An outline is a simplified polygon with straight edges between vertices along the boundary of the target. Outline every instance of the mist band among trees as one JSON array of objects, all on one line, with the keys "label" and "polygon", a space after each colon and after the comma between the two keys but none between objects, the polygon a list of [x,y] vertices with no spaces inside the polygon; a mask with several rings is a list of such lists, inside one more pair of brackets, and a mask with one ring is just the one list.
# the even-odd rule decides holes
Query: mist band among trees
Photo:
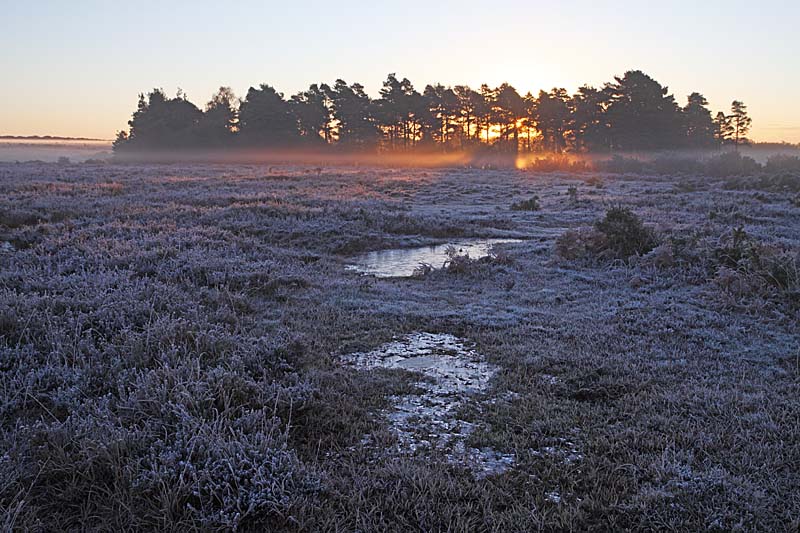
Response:
[{"label": "mist band among trees", "polygon": [[641,71],[630,71],[599,88],[584,85],[571,95],[563,88],[522,95],[507,82],[494,89],[485,84],[476,90],[466,86],[427,85],[420,93],[408,79],[389,74],[377,99],[371,98],[360,84],[338,80],[331,86],[319,83],[288,98],[267,83],[249,89],[243,100],[236,97],[229,87],[221,87],[201,111],[181,90],[171,99],[160,88],[139,96],[138,106],[129,122],[130,130],[118,132],[113,149],[118,153],[170,150],[256,148],[362,151],[436,151],[485,150],[503,152],[609,152],[711,147],[746,143],[751,121],[743,102],[733,101],[729,114],[719,111],[714,117],[703,94],[691,93],[681,107],[668,89]]}]

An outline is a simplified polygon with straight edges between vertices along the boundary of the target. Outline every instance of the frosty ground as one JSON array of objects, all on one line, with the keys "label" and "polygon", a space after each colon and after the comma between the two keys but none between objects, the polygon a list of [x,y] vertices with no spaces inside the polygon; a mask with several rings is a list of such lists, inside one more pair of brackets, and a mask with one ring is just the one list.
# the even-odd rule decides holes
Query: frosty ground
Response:
[{"label": "frosty ground", "polygon": [[[795,530],[800,524],[800,303],[794,282],[754,285],[749,274],[707,260],[737,235],[790,255],[800,250],[800,192],[703,177],[540,173],[485,169],[309,168],[294,166],[151,166],[25,163],[0,166],[0,527],[38,530],[79,529],[430,531],[630,530]],[[491,454],[506,465],[479,475],[467,456],[454,461],[452,447],[402,445],[415,423],[408,415],[397,426],[397,401],[431,393],[437,378],[390,365],[355,366],[351,361],[401,342],[438,335],[470,351],[476,368],[492,368],[486,383],[457,401],[451,418],[469,425],[462,447]],[[663,246],[656,252],[626,260],[558,256],[555,241],[568,230],[592,226],[612,206],[628,207],[654,230]],[[421,269],[414,278],[379,278],[346,268],[358,253],[479,238],[508,239],[486,259],[453,261],[449,269]],[[511,206],[536,195],[539,210],[511,210]]]}]

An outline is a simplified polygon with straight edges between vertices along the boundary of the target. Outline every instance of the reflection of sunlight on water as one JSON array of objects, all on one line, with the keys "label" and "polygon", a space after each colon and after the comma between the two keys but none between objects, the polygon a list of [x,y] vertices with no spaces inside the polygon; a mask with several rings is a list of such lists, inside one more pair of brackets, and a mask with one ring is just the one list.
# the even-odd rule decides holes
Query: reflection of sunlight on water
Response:
[{"label": "reflection of sunlight on water", "polygon": [[474,259],[487,256],[491,251],[492,246],[496,244],[520,242],[518,239],[471,239],[438,245],[404,249],[383,250],[366,253],[352,258],[353,264],[348,265],[347,269],[379,277],[404,277],[411,276],[416,268],[422,264],[430,265],[435,268],[440,268],[448,258],[447,250],[450,246],[454,247],[459,255],[468,255]]}]

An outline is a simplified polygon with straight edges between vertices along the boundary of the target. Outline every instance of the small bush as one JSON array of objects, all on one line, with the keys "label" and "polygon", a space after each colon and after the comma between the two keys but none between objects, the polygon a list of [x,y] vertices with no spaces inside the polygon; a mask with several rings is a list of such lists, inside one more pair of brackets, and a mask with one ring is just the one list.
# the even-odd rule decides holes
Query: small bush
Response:
[{"label": "small bush", "polygon": [[565,259],[577,259],[591,257],[606,259],[620,259],[625,260],[635,255],[643,255],[654,249],[658,243],[653,231],[643,225],[640,219],[629,209],[621,207],[615,207],[608,210],[603,219],[597,221],[592,229],[586,228],[579,230],[570,230],[561,235],[556,242],[556,254]]},{"label": "small bush", "polygon": [[762,168],[752,157],[743,156],[737,152],[727,152],[712,157],[705,161],[704,166],[705,173],[710,176],[717,177],[739,176],[757,173]]},{"label": "small bush", "polygon": [[514,203],[511,206],[511,210],[516,211],[536,211],[540,209],[539,198],[538,196],[534,196],[529,199]]},{"label": "small bush", "polygon": [[595,229],[605,236],[607,243],[607,250],[614,258],[625,259],[634,255],[642,255],[653,249],[658,244],[652,231],[644,226],[638,216],[628,209],[621,207],[615,207],[608,210],[604,218],[595,224]]}]

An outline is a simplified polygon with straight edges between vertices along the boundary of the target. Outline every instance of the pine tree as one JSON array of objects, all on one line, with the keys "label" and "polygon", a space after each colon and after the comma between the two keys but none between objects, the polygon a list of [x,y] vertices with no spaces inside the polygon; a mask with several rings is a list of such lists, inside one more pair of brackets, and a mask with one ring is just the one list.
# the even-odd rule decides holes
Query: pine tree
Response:
[{"label": "pine tree", "polygon": [[730,116],[726,116],[724,112],[719,111],[713,121],[714,131],[714,137],[718,145],[721,146],[729,142],[730,142],[733,132],[732,120]]},{"label": "pine tree", "polygon": [[731,124],[733,131],[733,138],[735,146],[737,150],[740,143],[746,143],[747,139],[746,136],[750,129],[753,120],[748,116],[746,106],[740,101],[734,100],[731,105]]}]

